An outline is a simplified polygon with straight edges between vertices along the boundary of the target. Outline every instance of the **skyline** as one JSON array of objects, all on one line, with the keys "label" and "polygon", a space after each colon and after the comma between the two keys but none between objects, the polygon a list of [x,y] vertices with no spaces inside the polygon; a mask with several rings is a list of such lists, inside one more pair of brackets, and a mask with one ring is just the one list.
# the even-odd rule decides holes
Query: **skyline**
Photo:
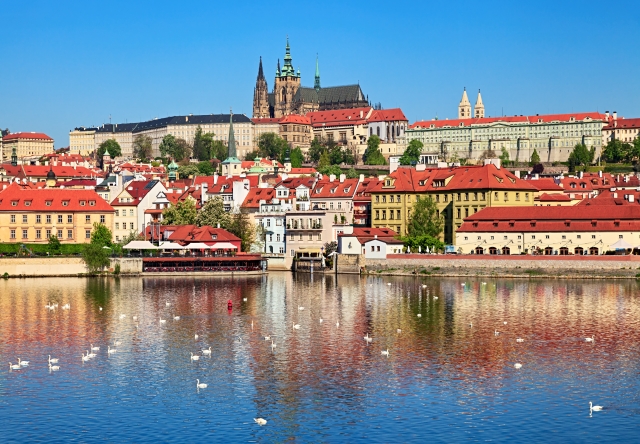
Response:
[{"label": "skyline", "polygon": [[[42,1],[26,5],[5,5],[5,38],[0,47],[7,63],[0,77],[6,103],[0,112],[0,127],[12,130],[43,132],[54,138],[56,149],[69,145],[68,132],[75,127],[110,123],[124,123],[185,114],[237,113],[251,116],[253,92],[260,56],[270,91],[278,58],[282,61],[288,34],[294,67],[301,70],[302,86],[312,86],[316,57],[318,53],[322,85],[360,84],[372,103],[380,102],[384,108],[400,107],[411,123],[436,117],[454,119],[464,86],[472,104],[481,88],[487,116],[607,111],[626,117],[640,117],[639,88],[632,75],[640,64],[640,57],[631,46],[640,33],[637,18],[640,6],[624,1],[614,10],[602,10],[597,2],[559,4],[543,1],[530,10],[515,10],[506,2],[492,2],[489,6],[463,1],[455,5],[398,3],[394,9],[379,1],[362,4],[323,3],[319,12],[306,7],[287,11],[287,19],[283,21],[283,11],[272,5],[247,8],[199,3],[185,9],[168,2],[129,5],[118,1],[109,3],[110,9],[81,7],[81,2],[53,5]],[[616,23],[609,33],[604,32],[607,23]],[[320,24],[308,23],[317,16]]]}]

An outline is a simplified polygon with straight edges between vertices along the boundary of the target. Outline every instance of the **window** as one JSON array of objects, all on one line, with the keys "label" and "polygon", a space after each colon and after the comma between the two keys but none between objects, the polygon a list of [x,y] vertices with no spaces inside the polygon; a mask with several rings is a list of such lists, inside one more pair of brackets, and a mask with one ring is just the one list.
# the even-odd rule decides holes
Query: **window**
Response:
[{"label": "window", "polygon": [[85,217],[85,221],[86,223],[90,223],[91,219],[91,216],[90,215],[86,215]]},{"label": "window", "polygon": [[508,193],[506,192],[504,192],[504,200],[505,202],[508,201]]},{"label": "window", "polygon": [[545,235],[545,238],[548,239],[549,239],[549,235]]},{"label": "window", "polygon": [[273,240],[273,236],[271,233],[269,236],[269,242],[272,242]]},{"label": "window", "polygon": [[469,193],[465,193],[465,201],[469,201]]},{"label": "window", "polygon": [[528,202],[529,200],[529,193],[525,193],[525,201]]},{"label": "window", "polygon": [[596,235],[592,235],[592,239],[596,239]]},{"label": "window", "polygon": [[69,223],[69,224],[73,222],[73,216],[71,215],[67,215],[67,223]]},{"label": "window", "polygon": [[46,239],[49,239],[50,238],[52,233],[50,229],[48,229],[45,231],[46,235]]},{"label": "window", "polygon": [[[130,224],[130,230],[134,230],[135,228],[134,224],[132,221]],[[101,218],[102,220],[102,217]]]},{"label": "window", "polygon": [[41,215],[36,215],[36,223],[39,224],[41,223]]},{"label": "window", "polygon": [[465,217],[466,219],[469,215],[469,209],[467,208],[465,208]]},{"label": "window", "polygon": [[379,197],[377,194],[375,197],[375,202],[378,203],[379,203]]},{"label": "window", "polygon": [[382,220],[386,220],[386,210],[382,210]]},{"label": "window", "polygon": [[577,239],[581,239],[581,235],[577,235]]},{"label": "window", "polygon": [[58,239],[62,239],[63,237],[63,230],[57,230],[57,237]]},{"label": "window", "polygon": [[115,224],[115,229],[118,230],[119,230],[119,224],[117,221]]},{"label": "window", "polygon": [[13,215],[13,213],[10,217],[10,223],[16,223],[16,215]]},{"label": "window", "polygon": [[386,203],[386,195],[383,195],[382,198],[382,202],[385,203]]},{"label": "window", "polygon": [[58,215],[57,218],[57,222],[58,224],[62,224],[63,222],[63,217],[62,215]]},{"label": "window", "polygon": [[537,239],[536,238],[535,235],[532,235],[531,238],[533,240]]},{"label": "window", "polygon": [[95,206],[95,201],[89,201],[89,205],[91,206]]},{"label": "window", "polygon": [[290,241],[294,241],[295,240],[295,236],[296,235],[292,234],[290,236]]},{"label": "window", "polygon": [[521,235],[518,235],[518,240],[521,240]]},{"label": "window", "polygon": [[619,235],[619,239],[622,239],[623,237],[623,235]]},{"label": "window", "polygon": [[508,239],[508,236],[504,236],[503,239],[506,240]]},{"label": "window", "polygon": [[290,251],[290,255],[291,257],[295,256],[295,250],[291,249]]},{"label": "window", "polygon": [[397,210],[397,219],[401,219],[401,210]]},{"label": "window", "polygon": [[520,193],[516,192],[515,196],[515,200],[518,201],[520,200]]},{"label": "window", "polygon": [[36,239],[41,239],[41,229],[36,229]]},{"label": "window", "polygon": [[391,195],[390,198],[390,203],[394,203],[394,195]]},{"label": "window", "polygon": [[46,215],[46,222],[47,224],[51,224],[52,220],[51,215]]},{"label": "window", "polygon": [[490,240],[494,240],[494,236],[492,236],[494,235],[490,236]]},{"label": "window", "polygon": [[27,229],[23,229],[22,232],[22,239],[27,239],[28,237],[28,231]]},{"label": "window", "polygon": [[303,234],[299,234],[299,241],[302,241],[303,239]]},{"label": "window", "polygon": [[22,223],[27,223],[28,221],[28,217],[27,215],[23,215],[22,218]]},{"label": "window", "polygon": [[375,219],[378,220],[379,220],[379,210],[376,210],[375,213]]},{"label": "window", "polygon": [[10,232],[10,238],[12,239],[16,239],[16,231],[15,229],[11,229]]},{"label": "window", "polygon": [[390,215],[389,219],[391,220],[394,220],[394,212],[393,210],[389,210],[389,217]]},{"label": "window", "polygon": [[372,244],[371,248],[371,252],[375,252],[375,248]]},{"label": "window", "polygon": [[90,239],[91,237],[91,231],[89,230],[85,230],[85,237],[86,239]]},{"label": "window", "polygon": [[321,233],[318,233],[317,236],[317,240],[320,241],[322,240],[322,236]]},{"label": "window", "polygon": [[73,237],[73,230],[67,230],[67,237],[68,239],[72,239]]},{"label": "window", "polygon": [[313,235],[311,232],[308,236],[308,240],[311,241],[313,240]]},{"label": "window", "polygon": [[457,217],[458,219],[461,218],[461,210],[459,207],[457,210]]},{"label": "window", "polygon": [[464,238],[465,241],[469,239],[468,238],[466,235]]},{"label": "window", "polygon": [[118,218],[119,214],[119,210],[116,209],[115,212],[115,216],[117,216]]},{"label": "window", "polygon": [[401,203],[401,195],[397,195],[396,200],[398,203]]}]

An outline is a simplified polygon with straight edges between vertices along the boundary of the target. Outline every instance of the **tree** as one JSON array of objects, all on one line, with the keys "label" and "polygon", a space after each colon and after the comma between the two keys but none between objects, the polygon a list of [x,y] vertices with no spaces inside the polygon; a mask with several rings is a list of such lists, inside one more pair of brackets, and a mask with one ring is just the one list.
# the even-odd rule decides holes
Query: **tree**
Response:
[{"label": "tree", "polygon": [[256,229],[245,210],[244,209],[239,212],[232,215],[232,219],[228,231],[241,239],[241,250],[248,253],[251,249],[251,245],[255,242],[256,234]]},{"label": "tree", "polygon": [[253,161],[257,158],[260,157],[259,154],[260,153],[256,150],[257,151],[253,151],[246,154],[244,158],[245,161]]},{"label": "tree", "polygon": [[178,162],[191,155],[191,148],[187,142],[184,139],[176,138],[171,134],[167,134],[163,139],[159,147],[159,150],[163,158],[164,157],[170,157],[174,159]]},{"label": "tree", "polygon": [[499,156],[502,165],[507,165],[509,162],[509,153],[505,147],[502,147],[501,150],[501,155]]},{"label": "tree", "polygon": [[383,156],[379,149],[380,139],[377,135],[373,135],[368,138],[367,144],[367,148],[363,156],[363,160],[366,165],[386,165],[386,161]]},{"label": "tree", "polygon": [[578,143],[580,144],[576,144],[573,150],[569,156],[569,163],[575,166],[583,165],[587,165],[591,162],[592,154],[586,146],[586,145]]},{"label": "tree", "polygon": [[530,161],[530,166],[534,166],[540,163],[540,157],[535,148],[534,151],[531,156]]},{"label": "tree", "polygon": [[479,159],[481,160],[488,159],[494,159],[498,157],[498,155],[493,150],[489,149],[486,149],[481,155]]},{"label": "tree", "polygon": [[189,162],[192,152],[192,148],[190,144],[185,140],[181,138],[176,139],[177,146],[176,157],[176,161],[180,162],[184,164]]},{"label": "tree", "polygon": [[54,255],[59,253],[61,248],[61,244],[57,236],[51,235],[48,240],[48,248],[47,248],[50,255]]},{"label": "tree", "polygon": [[109,251],[93,241],[84,246],[82,252],[82,259],[90,274],[94,274],[110,265]]},{"label": "tree", "polygon": [[169,225],[188,225],[195,224],[196,222],[197,213],[196,204],[194,200],[190,198],[185,198],[187,199],[178,202],[174,205],[168,207],[163,210],[163,217],[162,224]]},{"label": "tree", "polygon": [[132,146],[133,150],[133,156],[138,159],[144,162],[151,158],[152,154],[152,138],[147,135],[139,134],[134,138]]},{"label": "tree", "polygon": [[183,165],[178,167],[178,173],[180,178],[187,178],[191,176],[197,176],[200,171],[199,172],[199,167],[195,164],[190,164],[186,165]]},{"label": "tree", "polygon": [[444,251],[444,243],[437,238],[432,236],[426,235],[421,235],[413,237],[410,236],[400,237],[400,239],[413,253],[420,251],[424,252],[428,250],[432,252]]},{"label": "tree", "polygon": [[544,170],[544,166],[541,163],[535,164],[532,169],[532,174],[542,174]]},{"label": "tree", "polygon": [[110,229],[105,225],[101,223],[93,223],[93,229],[91,235],[91,242],[98,244],[102,247],[112,247],[112,233]]},{"label": "tree", "polygon": [[210,161],[202,161],[197,164],[197,168],[199,173],[199,175],[208,176],[213,175],[215,171]]},{"label": "tree", "polygon": [[436,203],[430,195],[423,197],[418,196],[416,201],[413,206],[411,214],[411,218],[408,225],[408,233],[410,237],[415,237],[425,235],[438,238],[443,231],[444,223],[443,217],[441,216]]},{"label": "tree", "polygon": [[271,159],[276,159],[282,156],[288,147],[287,142],[277,134],[270,132],[261,134],[258,139],[258,149],[259,155],[263,157],[267,157]]},{"label": "tree", "polygon": [[330,163],[333,165],[340,165],[344,160],[344,153],[341,147],[336,145],[335,144],[328,152]]},{"label": "tree", "polygon": [[346,173],[346,178],[350,179],[354,179],[359,177],[359,176],[356,170],[352,167]]},{"label": "tree", "polygon": [[203,136],[203,139],[209,148],[210,157],[208,158],[211,159],[216,158],[221,161],[227,158],[228,151],[228,147],[224,145],[223,141],[217,140],[213,140],[213,133],[208,133]]},{"label": "tree", "polygon": [[343,173],[342,172],[342,171],[338,165],[329,165],[327,166],[319,167],[318,170],[319,173],[327,176],[332,175],[338,176]]},{"label": "tree", "polygon": [[230,214],[224,210],[224,201],[218,196],[213,198],[208,200],[197,215],[194,222],[199,226],[203,226],[208,225],[216,228],[218,224],[220,224],[220,228],[227,229],[231,226],[232,218]]},{"label": "tree", "polygon": [[108,149],[111,158],[122,156],[121,155],[121,148],[118,142],[114,139],[108,139],[100,144],[97,151],[97,156],[100,160]]},{"label": "tree", "polygon": [[311,142],[310,147],[308,152],[309,158],[313,163],[318,163],[323,153],[326,149],[318,138],[314,138]]},{"label": "tree", "polygon": [[326,150],[321,155],[319,159],[317,167],[318,167],[318,170],[331,166],[331,162],[330,159],[329,154]]},{"label": "tree", "polygon": [[403,154],[399,160],[400,165],[413,165],[419,162],[423,147],[424,147],[423,143],[416,139],[410,141]]},{"label": "tree", "polygon": [[304,161],[304,156],[300,148],[301,147],[296,147],[291,151],[290,155],[291,167],[294,168],[301,168]]},{"label": "tree", "polygon": [[195,132],[193,144],[193,157],[201,161],[210,159],[210,155],[209,148],[206,144],[203,135],[202,126],[198,125]]}]

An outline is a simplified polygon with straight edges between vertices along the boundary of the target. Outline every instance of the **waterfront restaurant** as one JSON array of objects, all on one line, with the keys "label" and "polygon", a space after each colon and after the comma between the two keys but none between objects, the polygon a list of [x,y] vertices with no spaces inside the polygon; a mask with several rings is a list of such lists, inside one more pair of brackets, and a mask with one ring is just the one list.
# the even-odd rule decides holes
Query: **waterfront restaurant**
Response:
[{"label": "waterfront restaurant", "polygon": [[518,208],[500,207],[486,208],[466,218],[456,233],[456,246],[459,253],[464,254],[516,255],[521,254],[564,255],[600,255],[608,252],[623,251],[618,247],[622,244],[632,246],[628,250],[637,249],[640,244],[640,206],[630,205],[609,205],[595,206],[580,205],[571,207],[562,206]]}]

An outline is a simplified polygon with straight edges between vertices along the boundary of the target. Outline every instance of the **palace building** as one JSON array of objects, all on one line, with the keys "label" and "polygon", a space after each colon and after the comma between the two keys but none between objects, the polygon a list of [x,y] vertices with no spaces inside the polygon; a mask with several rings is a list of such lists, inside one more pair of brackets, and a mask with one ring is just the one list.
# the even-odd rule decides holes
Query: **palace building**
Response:
[{"label": "palace building", "polygon": [[301,87],[301,79],[300,70],[295,70],[292,63],[289,42],[287,37],[286,50],[284,60],[284,65],[281,69],[279,59],[278,62],[272,92],[269,94],[268,85],[263,71],[262,58],[260,60],[253,101],[253,118],[261,119],[266,118],[279,118],[291,114],[297,114],[304,115],[308,112],[363,107],[369,106],[369,101],[358,84],[330,87],[321,87],[318,61],[316,58],[316,67],[314,83],[313,87]]}]

